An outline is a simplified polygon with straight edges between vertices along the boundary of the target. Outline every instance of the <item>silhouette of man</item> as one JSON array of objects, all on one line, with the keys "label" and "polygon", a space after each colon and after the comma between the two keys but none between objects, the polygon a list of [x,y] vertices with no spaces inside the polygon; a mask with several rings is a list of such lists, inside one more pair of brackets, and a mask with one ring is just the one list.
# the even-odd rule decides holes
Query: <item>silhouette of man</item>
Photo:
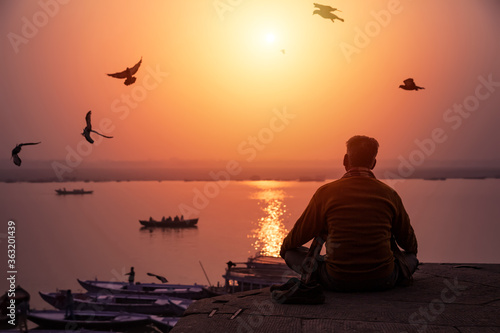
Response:
[{"label": "silhouette of man", "polygon": [[133,285],[134,284],[135,274],[134,267],[131,267],[130,272],[125,274],[125,275],[129,275],[128,281],[130,285]]},{"label": "silhouette of man", "polygon": [[71,290],[68,289],[66,294],[65,303],[65,318],[68,319],[74,319],[74,299]]},{"label": "silhouette of man", "polygon": [[[347,151],[343,162],[346,172],[342,178],[322,186],[315,193],[306,208],[282,243],[280,255],[284,258],[289,267],[300,273],[308,249],[301,245],[320,235],[326,242],[326,255],[320,258],[312,275],[314,280],[322,285],[328,290],[346,292],[390,289],[397,284],[409,284],[418,264],[417,255],[417,241],[409,217],[397,192],[386,184],[376,179],[371,170],[375,167],[379,144],[374,138],[363,136],[354,136],[347,141]],[[398,245],[405,251],[400,252]]]}]

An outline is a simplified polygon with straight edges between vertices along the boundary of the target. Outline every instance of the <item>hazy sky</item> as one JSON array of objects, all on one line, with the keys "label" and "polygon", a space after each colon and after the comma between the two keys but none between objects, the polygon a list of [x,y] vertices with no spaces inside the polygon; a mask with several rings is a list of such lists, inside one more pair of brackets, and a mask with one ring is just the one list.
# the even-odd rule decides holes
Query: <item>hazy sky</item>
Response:
[{"label": "hazy sky", "polygon": [[[500,3],[494,0],[346,1],[322,1],[341,10],[334,13],[345,20],[332,22],[313,14],[313,1],[293,0],[148,1],[138,0],[0,1],[0,109],[0,140],[2,155],[7,159],[16,143],[42,141],[40,146],[23,148],[21,156],[25,165],[30,159],[64,160],[69,151],[77,151],[90,161],[108,160],[121,161],[184,159],[239,160],[305,160],[342,158],[346,141],[352,135],[363,134],[375,137],[381,142],[379,159],[418,158],[421,150],[427,160],[499,160],[500,82]],[[84,116],[91,109],[94,129],[115,137],[90,146],[80,134],[85,125]],[[128,86],[106,75],[132,66],[142,57],[143,61],[135,84]],[[426,90],[407,91],[397,88],[409,76]]]}]

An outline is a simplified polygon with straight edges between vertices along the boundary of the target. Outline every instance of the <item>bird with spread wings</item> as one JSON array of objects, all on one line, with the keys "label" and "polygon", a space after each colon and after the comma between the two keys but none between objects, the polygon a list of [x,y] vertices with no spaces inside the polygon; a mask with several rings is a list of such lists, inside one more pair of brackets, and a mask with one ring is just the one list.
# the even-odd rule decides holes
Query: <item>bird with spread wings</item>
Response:
[{"label": "bird with spread wings", "polygon": [[36,142],[34,143],[21,143],[15,146],[16,147],[12,150],[12,154],[11,158],[12,158],[15,165],[20,166],[22,161],[18,155],[20,153],[21,149],[22,146],[29,145],[36,145],[42,143],[40,142]]},{"label": "bird with spread wings", "polygon": [[414,90],[418,91],[420,89],[426,89],[423,87],[417,86],[414,81],[413,78],[409,78],[403,81],[404,85],[400,85],[399,88],[406,90]]},{"label": "bird with spread wings", "polygon": [[136,81],[136,77],[133,76],[138,70],[142,62],[142,57],[141,60],[131,68],[127,67],[124,71],[111,74],[106,74],[109,76],[120,79],[126,79],[124,83],[127,86],[132,84]]},{"label": "bird with spread wings", "polygon": [[86,126],[81,134],[86,138],[86,140],[92,144],[94,143],[94,141],[90,136],[90,132],[96,133],[97,134],[106,138],[114,138],[111,136],[107,136],[100,133],[92,129],[91,120],[91,111],[88,111],[85,118],[86,120]]},{"label": "bird with spread wings", "polygon": [[329,6],[316,3],[314,3],[314,7],[319,9],[314,10],[312,15],[317,14],[326,19],[330,19],[333,23],[335,19],[341,20],[340,21],[344,22],[344,20],[333,13],[335,11],[341,11],[336,8]]}]

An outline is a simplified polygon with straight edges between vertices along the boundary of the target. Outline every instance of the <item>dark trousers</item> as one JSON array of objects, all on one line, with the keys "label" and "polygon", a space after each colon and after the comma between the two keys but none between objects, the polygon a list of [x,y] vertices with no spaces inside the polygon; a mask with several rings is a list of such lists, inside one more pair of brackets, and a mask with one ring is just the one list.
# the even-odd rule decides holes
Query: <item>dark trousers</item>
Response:
[{"label": "dark trousers", "polygon": [[[394,271],[388,276],[383,278],[354,281],[341,280],[332,278],[328,273],[324,256],[320,256],[313,265],[312,277],[327,290],[342,292],[371,291],[378,291],[390,289],[394,287],[399,283],[404,284],[404,277],[401,266],[405,264],[412,275],[418,265],[418,261],[415,254],[409,254],[404,252],[402,253],[405,263],[401,263],[400,260],[395,259]],[[310,258],[305,259],[309,249],[305,247],[301,247],[289,250],[285,254],[285,262],[290,268],[300,274],[303,273],[304,260],[313,260]]]}]

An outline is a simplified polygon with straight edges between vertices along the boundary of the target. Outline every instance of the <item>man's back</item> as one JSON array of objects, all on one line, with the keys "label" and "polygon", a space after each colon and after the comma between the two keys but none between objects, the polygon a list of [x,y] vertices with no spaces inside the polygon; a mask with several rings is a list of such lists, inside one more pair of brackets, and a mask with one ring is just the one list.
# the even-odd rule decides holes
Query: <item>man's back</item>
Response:
[{"label": "man's back", "polygon": [[[391,244],[392,233],[397,230],[396,238],[406,250],[416,252],[416,240],[407,215],[400,198],[392,188],[374,178],[358,176],[344,178],[321,187],[315,195],[325,209],[324,214],[328,230],[328,235],[326,244],[327,254],[326,258],[328,271],[332,277],[340,279],[377,278],[387,276],[394,268],[394,259]],[[413,234],[408,240],[408,233]]]},{"label": "man's back", "polygon": [[328,273],[334,278],[342,280],[371,279],[381,278],[390,274],[394,268],[394,258],[391,249],[391,238],[393,234],[400,245],[407,251],[416,253],[417,247],[416,239],[408,217],[400,198],[393,189],[373,177],[365,176],[351,176],[347,174],[341,179],[324,185],[317,190],[308,206],[288,236],[284,240],[283,245],[285,249],[294,248],[306,242],[316,235],[324,232],[328,234],[326,242],[326,260]]}]

